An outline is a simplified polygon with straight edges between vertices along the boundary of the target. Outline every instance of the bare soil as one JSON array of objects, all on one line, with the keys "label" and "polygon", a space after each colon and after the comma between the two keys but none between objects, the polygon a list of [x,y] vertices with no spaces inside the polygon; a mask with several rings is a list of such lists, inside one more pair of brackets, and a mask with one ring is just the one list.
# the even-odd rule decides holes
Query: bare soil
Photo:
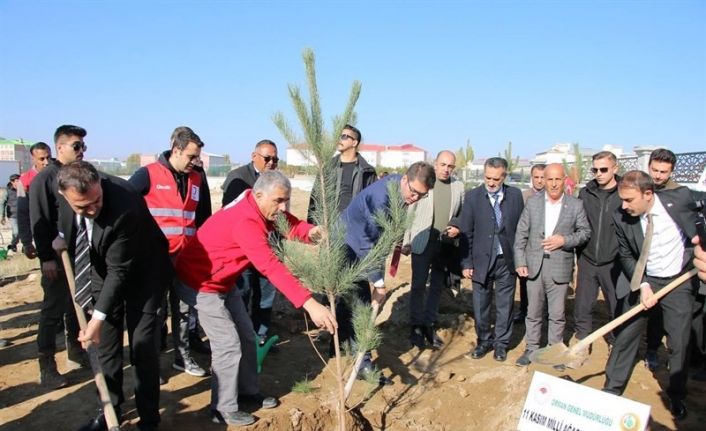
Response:
[{"label": "bare soil", "polygon": [[[524,325],[515,326],[507,362],[498,363],[489,355],[479,360],[471,360],[464,355],[475,346],[476,337],[471,312],[470,290],[464,285],[460,291],[445,289],[440,309],[441,335],[446,344],[438,351],[419,351],[409,345],[407,323],[410,273],[409,261],[403,259],[397,277],[387,281],[392,292],[379,317],[385,339],[376,356],[376,363],[395,384],[372,389],[363,382],[357,383],[351,399],[355,406],[350,416],[350,428],[360,430],[515,430],[533,371],[538,370],[596,388],[603,385],[607,348],[603,341],[595,343],[590,359],[581,369],[559,372],[548,366],[515,367],[514,362],[524,350]],[[38,270],[31,269],[0,280],[0,338],[9,339],[14,344],[0,350],[0,431],[29,430],[75,430],[95,414],[97,405],[91,373],[85,370],[68,371],[69,387],[51,392],[37,385],[36,334],[42,298]],[[277,301],[272,333],[280,336],[278,351],[267,356],[260,379],[263,392],[279,397],[282,405],[272,410],[254,412],[259,421],[243,430],[333,430],[336,422],[334,384],[327,367],[334,368],[333,360],[326,366],[312,348],[301,312],[292,309],[280,295]],[[162,355],[162,372],[168,379],[161,392],[162,430],[222,430],[227,428],[209,421],[210,377],[198,378],[174,371],[171,367],[173,356],[171,348]],[[665,365],[653,375],[639,361],[624,397],[652,405],[652,430],[706,430],[706,383],[689,381],[689,418],[676,425],[664,403],[668,374]],[[136,430],[137,416],[132,395],[132,373],[126,360],[124,419],[122,430]],[[292,212],[301,216],[308,198],[308,193],[294,189]],[[37,267],[16,255],[0,264],[26,268]],[[312,389],[309,393],[292,392],[293,384],[305,379],[310,381]],[[61,349],[57,356],[59,371],[66,372],[62,337],[56,337]],[[595,328],[606,322],[603,302],[599,299]],[[324,335],[314,343],[325,356],[328,350],[328,336]],[[209,357],[195,354],[200,364],[208,365]],[[660,349],[660,361],[666,363],[666,350]],[[568,310],[572,308],[573,298],[568,298]],[[566,329],[571,328],[572,322],[569,315]],[[220,202],[220,196],[213,196],[214,203]]]}]

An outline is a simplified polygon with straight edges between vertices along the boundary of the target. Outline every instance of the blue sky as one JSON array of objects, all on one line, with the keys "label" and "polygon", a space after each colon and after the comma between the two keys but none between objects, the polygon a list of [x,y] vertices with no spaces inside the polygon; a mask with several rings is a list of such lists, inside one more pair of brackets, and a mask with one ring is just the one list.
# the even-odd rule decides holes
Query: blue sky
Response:
[{"label": "blue sky", "polygon": [[478,158],[495,155],[511,140],[516,153],[527,158],[557,142],[579,142],[583,147],[661,145],[678,152],[706,150],[706,1],[497,1],[493,2],[433,1],[326,2],[308,1],[148,1],[44,1],[0,0],[0,55],[0,137],[50,141],[55,127],[68,122],[88,129],[89,157],[125,156],[134,152],[152,153],[168,148],[168,139],[175,126],[190,125],[206,143],[206,152],[230,154],[233,161],[246,161],[256,141],[268,137],[284,147],[286,143],[271,121],[272,114],[282,110],[294,125],[295,120],[287,93],[288,83],[305,85],[301,51],[308,46],[316,52],[320,94],[326,119],[342,111],[353,79],[362,81],[362,93],[357,106],[358,124],[367,143],[386,144],[413,143],[433,153],[446,148],[458,149],[469,138]]}]

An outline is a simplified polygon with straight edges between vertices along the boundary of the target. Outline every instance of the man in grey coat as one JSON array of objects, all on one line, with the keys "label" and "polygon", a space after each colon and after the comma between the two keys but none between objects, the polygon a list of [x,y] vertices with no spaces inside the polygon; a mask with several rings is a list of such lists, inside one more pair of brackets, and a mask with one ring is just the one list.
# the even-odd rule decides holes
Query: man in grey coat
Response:
[{"label": "man in grey coat", "polygon": [[566,175],[562,164],[549,164],[545,170],[545,192],[528,199],[517,227],[514,248],[517,273],[520,277],[527,277],[528,303],[528,313],[525,321],[526,331],[526,350],[516,362],[517,366],[527,366],[531,362],[529,356],[535,350],[539,348],[544,304],[547,303],[549,315],[548,341],[550,345],[562,342],[565,323],[565,300],[569,282],[572,278],[575,248],[587,242],[591,234],[591,229],[581,201],[564,193]]},{"label": "man in grey coat", "polygon": [[[411,260],[412,274],[410,304],[411,344],[421,349],[426,347],[426,343],[435,348],[441,347],[444,343],[435,333],[434,329],[442,290],[448,278],[449,266],[448,259],[457,255],[455,242],[460,233],[460,215],[463,201],[464,183],[452,175],[455,168],[456,158],[453,152],[445,150],[439,153],[434,162],[434,169],[436,177],[435,184],[425,199],[421,199],[409,206],[408,211],[413,217],[412,225],[405,233],[402,250],[404,254],[412,253]],[[430,285],[427,290],[427,279]]]}]

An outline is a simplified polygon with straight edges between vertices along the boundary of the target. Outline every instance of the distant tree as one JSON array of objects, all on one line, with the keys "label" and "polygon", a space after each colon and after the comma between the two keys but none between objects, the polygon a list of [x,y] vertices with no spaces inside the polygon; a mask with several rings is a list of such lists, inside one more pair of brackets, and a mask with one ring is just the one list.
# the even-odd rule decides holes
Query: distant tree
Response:
[{"label": "distant tree", "polygon": [[513,158],[512,147],[512,143],[510,140],[507,147],[502,155],[498,152],[498,156],[506,159],[508,164],[507,174],[508,176],[516,169],[519,164],[519,156]]},{"label": "distant tree", "polygon": [[461,173],[460,175],[463,180],[466,181],[467,165],[468,163],[474,161],[474,151],[470,143],[470,139],[467,139],[465,147],[460,147],[458,151],[455,153],[456,157],[456,161],[457,171]]},{"label": "distant tree", "polygon": [[[390,213],[387,217],[379,213],[375,217],[383,233],[379,241],[366,257],[353,264],[347,262],[345,244],[345,227],[339,222],[336,168],[334,157],[338,138],[345,124],[350,123],[355,119],[354,108],[361,91],[361,82],[354,81],[343,114],[333,117],[332,129],[327,132],[324,127],[316,78],[314,52],[310,49],[305,49],[303,54],[309,94],[309,106],[304,102],[299,87],[289,84],[289,95],[305,138],[300,140],[279,111],[273,117],[273,121],[290,145],[305,142],[307,148],[314,154],[316,175],[313,192],[317,202],[313,218],[327,233],[316,248],[293,241],[281,241],[278,245],[278,254],[296,277],[312,292],[325,295],[332,306],[342,296],[354,297],[353,292],[354,281],[363,279],[375,267],[383,263],[395,243],[401,239],[407,225],[406,210],[399,191],[399,184],[390,183],[396,190],[390,190]],[[358,306],[353,307],[353,318],[358,355],[362,358],[362,352],[374,349],[380,341],[380,334],[374,323],[375,314],[370,306]],[[336,369],[334,373],[338,388],[338,408],[339,430],[344,431],[347,393],[344,387],[344,371],[338,334],[333,334]],[[279,221],[280,230],[285,230],[286,220],[282,217]],[[357,373],[355,362],[351,373]],[[335,306],[331,310],[335,315]]]},{"label": "distant tree", "polygon": [[130,175],[131,174],[134,173],[140,166],[140,154],[138,153],[133,153],[128,156],[126,160],[126,169]]}]

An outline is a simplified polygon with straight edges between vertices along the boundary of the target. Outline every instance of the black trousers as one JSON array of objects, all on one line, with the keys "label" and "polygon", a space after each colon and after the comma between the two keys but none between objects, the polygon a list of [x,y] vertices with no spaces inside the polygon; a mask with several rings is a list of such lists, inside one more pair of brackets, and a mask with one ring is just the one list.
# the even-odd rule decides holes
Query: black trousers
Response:
[{"label": "black trousers", "polygon": [[79,326],[73,305],[71,296],[63,269],[60,265],[56,280],[50,280],[42,275],[41,280],[41,286],[44,294],[41,309],[38,328],[37,343],[40,354],[52,355],[56,353],[56,333],[63,318],[64,321],[67,344],[67,349],[71,343],[78,345],[77,338],[78,338]]},{"label": "black trousers", "polygon": [[159,333],[160,321],[156,313],[146,313],[136,307],[121,305],[108,315],[101,328],[99,351],[99,357],[113,405],[118,407],[124,402],[123,385],[123,334],[126,325],[129,342],[130,360],[134,374],[135,385],[134,389],[136,404],[141,423],[148,424],[159,424],[159,395],[160,391],[159,380]]},{"label": "black trousers", "polygon": [[[473,304],[475,324],[478,341],[478,345],[485,344],[493,344],[497,347],[503,347],[507,348],[512,334],[513,322],[513,311],[516,282],[516,274],[508,269],[503,255],[498,255],[490,270],[485,285],[473,280]],[[496,316],[494,328],[491,332],[491,307],[493,295],[494,286]]]},{"label": "black trousers", "polygon": [[[575,331],[577,340],[583,339],[593,331],[593,309],[597,299],[599,288],[602,292],[609,312],[609,320],[614,318],[617,304],[616,285],[621,272],[620,264],[616,261],[603,265],[595,265],[588,261],[584,256],[578,258],[577,269],[577,283],[575,295],[574,309]],[[614,342],[614,334],[608,334],[605,338],[610,345]]]},{"label": "black trousers", "polygon": [[[690,279],[666,295],[653,309],[642,312],[616,329],[616,340],[606,366],[606,379],[604,390],[618,395],[622,394],[626,387],[633,370],[638,350],[647,321],[648,315],[656,309],[662,310],[664,329],[667,335],[667,342],[669,349],[669,365],[670,381],[667,393],[671,399],[684,400],[686,393],[688,344],[692,322],[692,314],[695,292],[694,280]],[[640,303],[639,290],[619,300],[619,309],[621,314]],[[657,292],[675,278],[661,279],[647,276],[647,282],[651,285],[653,292]]]}]

